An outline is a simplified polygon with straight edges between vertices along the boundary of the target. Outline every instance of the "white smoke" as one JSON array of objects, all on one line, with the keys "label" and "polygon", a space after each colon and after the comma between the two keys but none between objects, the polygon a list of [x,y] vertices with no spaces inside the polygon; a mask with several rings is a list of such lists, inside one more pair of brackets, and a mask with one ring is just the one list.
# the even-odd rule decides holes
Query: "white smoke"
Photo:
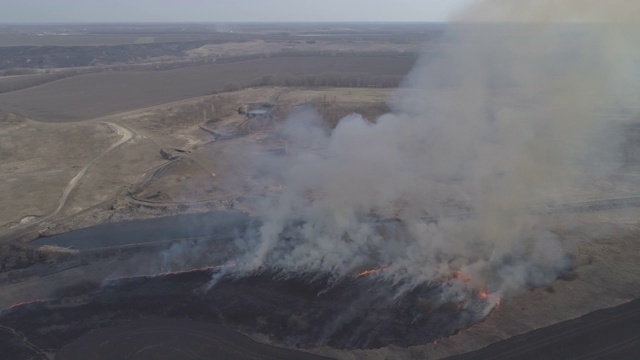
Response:
[{"label": "white smoke", "polygon": [[[484,1],[470,6],[460,17],[472,23],[450,26],[437,54],[423,57],[390,102],[391,112],[372,123],[355,114],[343,118],[332,132],[324,129],[317,114],[310,110],[294,112],[280,131],[287,142],[287,155],[260,155],[254,172],[283,187],[280,195],[260,205],[263,224],[256,235],[236,242],[246,255],[234,261],[242,271],[266,266],[291,270],[323,270],[346,276],[371,267],[388,267],[379,274],[412,286],[424,282],[448,280],[458,270],[471,285],[452,286],[451,297],[459,297],[462,289],[487,287],[490,293],[502,295],[529,285],[547,284],[570,265],[561,241],[546,227],[536,208],[551,202],[560,202],[594,180],[617,171],[619,141],[617,115],[637,110],[640,58],[634,44],[636,26],[627,21],[640,15],[637,5],[627,1]],[[571,25],[576,20],[590,22]],[[512,24],[526,20],[527,25]],[[492,24],[475,24],[476,20]]]},{"label": "white smoke", "polygon": [[640,12],[640,3],[633,0],[609,0],[605,1],[599,0],[480,0],[469,5],[453,18],[454,21],[473,22],[506,22],[515,23],[519,22],[538,23],[605,23],[626,24],[631,25],[637,22],[637,16]]}]

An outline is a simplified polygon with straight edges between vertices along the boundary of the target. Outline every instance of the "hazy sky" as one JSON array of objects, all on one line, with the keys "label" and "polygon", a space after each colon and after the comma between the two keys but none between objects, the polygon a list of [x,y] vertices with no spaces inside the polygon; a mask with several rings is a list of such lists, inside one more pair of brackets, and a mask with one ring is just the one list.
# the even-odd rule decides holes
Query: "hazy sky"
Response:
[{"label": "hazy sky", "polygon": [[447,16],[470,0],[0,0],[0,23],[47,22],[217,22],[255,21],[409,21],[445,21]]}]

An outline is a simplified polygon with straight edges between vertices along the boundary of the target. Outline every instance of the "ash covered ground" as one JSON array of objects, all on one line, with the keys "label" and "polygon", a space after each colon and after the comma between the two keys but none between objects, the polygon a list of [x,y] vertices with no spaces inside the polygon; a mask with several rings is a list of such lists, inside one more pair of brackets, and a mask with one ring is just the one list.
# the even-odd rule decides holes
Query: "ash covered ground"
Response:
[{"label": "ash covered ground", "polygon": [[[221,325],[248,334],[264,334],[272,343],[293,348],[314,348],[325,345],[341,349],[376,348],[392,345],[405,346],[424,344],[455,333],[483,319],[488,300],[479,293],[465,303],[440,302],[441,284],[425,284],[396,297],[390,296],[396,286],[374,274],[362,274],[349,278],[339,278],[323,273],[287,273],[264,270],[238,277],[231,275],[221,277],[213,287],[209,285],[212,275],[221,274],[221,269],[205,269],[155,276],[112,279],[104,281],[99,288],[87,293],[61,299],[24,304],[4,311],[0,317],[0,323],[14,332],[3,331],[2,348],[13,354],[26,354],[33,350],[54,353],[95,329],[121,324],[127,321],[151,319],[190,319]],[[16,338],[18,333],[30,340],[25,343]],[[143,342],[137,347],[145,348]]]}]

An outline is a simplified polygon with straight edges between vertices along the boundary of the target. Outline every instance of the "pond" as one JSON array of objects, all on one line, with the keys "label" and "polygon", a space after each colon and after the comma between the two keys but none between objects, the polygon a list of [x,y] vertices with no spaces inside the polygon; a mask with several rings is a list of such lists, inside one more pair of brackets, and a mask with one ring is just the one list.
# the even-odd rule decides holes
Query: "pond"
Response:
[{"label": "pond", "polygon": [[235,212],[214,211],[205,213],[180,215],[141,220],[102,224],[35,240],[33,244],[41,246],[50,245],[85,250],[128,245],[185,239],[214,238],[230,237],[243,233],[254,219],[244,214]]}]

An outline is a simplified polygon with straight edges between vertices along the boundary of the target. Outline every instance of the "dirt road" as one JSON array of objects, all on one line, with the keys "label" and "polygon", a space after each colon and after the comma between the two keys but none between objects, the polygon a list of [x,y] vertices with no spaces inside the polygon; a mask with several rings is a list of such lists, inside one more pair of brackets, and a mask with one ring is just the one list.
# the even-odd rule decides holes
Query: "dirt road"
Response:
[{"label": "dirt road", "polygon": [[105,156],[112,151],[133,138],[135,132],[115,123],[106,122],[105,124],[123,137],[114,143],[83,166],[79,172],[71,179],[60,197],[58,207],[52,212],[48,214],[17,226],[12,229],[13,231],[22,229],[26,227],[35,225],[53,217],[59,213],[65,206],[71,193],[77,186],[90,167],[97,161]]},{"label": "dirt road", "polygon": [[59,201],[59,205],[55,211],[40,220],[45,220],[54,216],[60,212],[64,207],[71,193],[85,174],[88,169],[97,161],[113,150],[131,139],[135,135],[132,131],[119,125],[112,123],[105,123],[119,134],[123,136],[120,140],[113,144],[108,148],[85,165],[69,183],[65,189]]}]

